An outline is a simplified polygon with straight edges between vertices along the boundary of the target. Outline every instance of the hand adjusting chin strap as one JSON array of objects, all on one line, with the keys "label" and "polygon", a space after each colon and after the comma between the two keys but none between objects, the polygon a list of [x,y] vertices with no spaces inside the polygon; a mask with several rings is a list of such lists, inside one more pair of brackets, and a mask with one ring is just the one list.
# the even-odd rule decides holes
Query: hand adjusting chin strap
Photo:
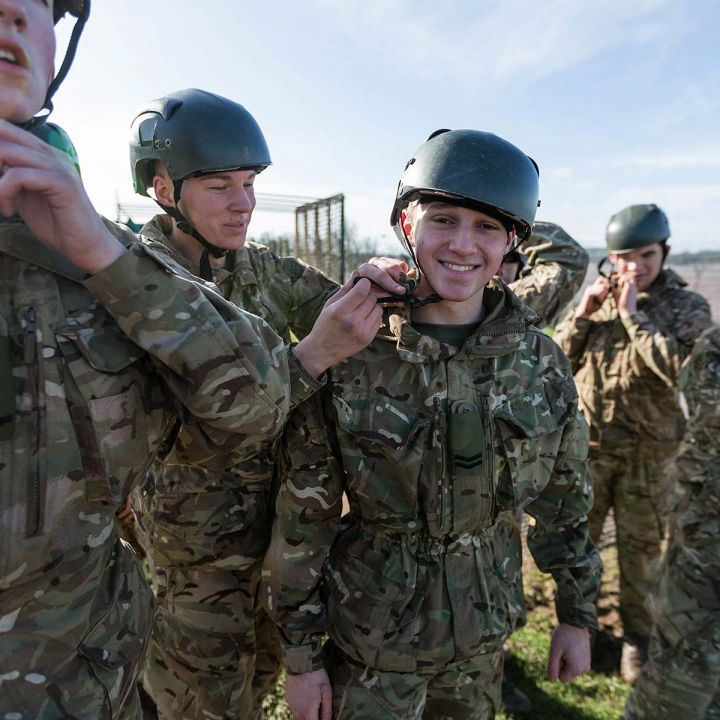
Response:
[{"label": "hand adjusting chin strap", "polygon": [[174,219],[179,230],[191,236],[199,242],[204,248],[199,265],[199,278],[213,283],[213,275],[212,268],[209,257],[211,255],[216,258],[222,258],[226,256],[228,251],[224,249],[214,246],[205,239],[179,209],[179,204],[183,180],[173,181],[175,207],[170,207],[158,203],[167,214]]}]

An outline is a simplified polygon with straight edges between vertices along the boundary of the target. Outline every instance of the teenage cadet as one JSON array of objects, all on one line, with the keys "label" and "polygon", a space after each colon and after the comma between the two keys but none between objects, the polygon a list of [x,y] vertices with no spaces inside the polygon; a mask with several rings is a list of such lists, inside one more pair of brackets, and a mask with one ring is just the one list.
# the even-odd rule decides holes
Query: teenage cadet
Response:
[{"label": "teenage cadet", "polygon": [[[269,539],[272,516],[273,448],[229,466],[188,467],[183,460],[185,436],[182,431],[154,464],[146,482],[133,496],[138,539],[148,563],[159,606],[143,676],[143,685],[156,703],[161,718],[260,718],[262,697],[274,688],[280,668],[279,645],[274,627],[256,600],[262,557]],[[148,104],[133,120],[130,143],[131,166],[136,192],[147,196],[150,189],[164,213],[156,216],[140,232],[148,246],[164,249],[187,270],[213,281],[226,300],[262,318],[289,344],[292,334],[301,340],[295,352],[307,363],[307,353],[321,351],[323,366],[315,364],[313,375],[345,357],[346,344],[325,348],[313,326],[327,300],[339,286],[319,271],[294,258],[282,257],[245,238],[255,205],[255,177],[272,163],[268,148],[258,123],[244,107],[223,97],[197,89],[177,91]],[[315,389],[320,383],[298,372],[295,380]],[[371,275],[375,268],[365,267],[365,274]]]},{"label": "teenage cadet", "polygon": [[720,717],[720,530],[718,523],[720,503],[720,327],[714,326],[705,332],[696,343],[689,360],[680,373],[679,384],[689,408],[688,429],[675,463],[680,500],[672,518],[670,545],[663,566],[658,587],[651,597],[651,610],[654,621],[647,662],[627,703],[624,718],[628,720],[709,720]]},{"label": "teenage cadet", "polygon": [[658,572],[667,516],[671,477],[665,464],[677,451],[684,425],[677,394],[677,373],[697,337],[710,323],[710,310],[705,298],[684,288],[686,284],[674,271],[664,268],[670,234],[667,216],[655,205],[635,205],[625,208],[611,218],[605,236],[614,270],[610,278],[601,276],[587,288],[575,312],[558,327],[555,338],[572,361],[581,405],[590,426],[590,465],[596,502],[590,515],[591,537],[598,542],[610,507],[614,513],[620,569],[620,608],[624,631],[621,675],[632,684],[645,657],[652,623],[644,604]]},{"label": "teenage cadet", "polygon": [[[89,1],[0,0],[0,234],[0,717],[12,720],[139,717],[135,680],[150,630],[152,600],[132,553],[118,539],[114,514],[144,475],[167,430],[179,416],[193,442],[187,460],[231,451],[252,452],[281,428],[288,407],[289,377],[287,353],[280,338],[260,319],[238,310],[163,256],[136,242],[135,236],[98,217],[69,158],[27,131],[43,121],[32,118],[42,108],[51,109],[51,96],[66,73],[90,9]],[[78,18],[64,63],[51,84],[55,45],[54,24],[68,11]]]},{"label": "teenage cadet", "polygon": [[[409,310],[387,309],[386,330],[364,350],[330,371],[326,387],[295,410],[286,429],[280,458],[282,477],[271,541],[263,570],[265,603],[282,636],[288,702],[297,720],[412,718],[492,718],[499,707],[502,643],[524,617],[519,536],[512,517],[521,508],[536,518],[528,542],[539,568],[554,573],[559,623],[552,637],[549,677],[567,681],[590,668],[589,627],[594,626],[600,559],[589,540],[586,515],[593,499],[585,474],[588,430],[579,412],[569,364],[552,340],[533,326],[537,316],[502,284],[491,280],[514,240],[529,236],[538,201],[538,172],[533,162],[512,144],[488,133],[463,130],[435,132],[406,165],[392,213],[392,222],[423,273]],[[342,492],[347,493],[351,511],[341,522]]]}]

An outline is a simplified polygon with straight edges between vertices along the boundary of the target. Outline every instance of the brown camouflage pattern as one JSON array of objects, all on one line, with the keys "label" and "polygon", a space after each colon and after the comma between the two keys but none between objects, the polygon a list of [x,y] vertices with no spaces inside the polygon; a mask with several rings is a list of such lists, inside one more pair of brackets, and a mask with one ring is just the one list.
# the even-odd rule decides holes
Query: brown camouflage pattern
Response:
[{"label": "brown camouflage pattern", "polygon": [[679,383],[689,409],[688,430],[675,463],[679,502],[673,517],[671,543],[662,569],[658,588],[649,601],[655,623],[649,651],[649,659],[625,708],[625,720],[708,720],[720,717],[720,527],[718,520],[720,513],[720,327],[714,326],[701,336],[680,375]]},{"label": "brown camouflage pattern", "polygon": [[609,508],[613,509],[617,530],[617,543],[620,568],[620,605],[625,635],[631,640],[642,642],[648,638],[652,623],[644,604],[658,574],[666,530],[671,479],[666,463],[676,453],[685,425],[678,399],[677,376],[683,362],[691,352],[694,341],[711,322],[709,305],[703,297],[685,289],[685,283],[673,270],[665,269],[649,289],[638,296],[637,312],[627,319],[620,319],[611,295],[590,319],[570,317],[558,327],[554,338],[572,361],[582,409],[590,426],[590,467],[595,494],[595,505],[590,514],[591,536],[598,542]]},{"label": "brown camouflage pattern", "polygon": [[[522,508],[536,519],[527,541],[539,567],[556,578],[558,620],[578,626],[594,626],[600,561],[588,537],[586,515],[592,504],[592,492],[586,477],[587,427],[577,411],[577,398],[566,357],[548,337],[530,325],[537,317],[502,284],[491,283],[485,291],[487,317],[460,348],[418,334],[406,316],[388,315],[389,336],[378,336],[367,349],[331,369],[328,385],[291,414],[280,458],[283,473],[271,543],[263,568],[266,606],[283,633],[284,663],[291,673],[309,672],[322,666],[321,647],[325,631],[346,658],[381,672],[408,673],[440,671],[449,664],[499,650],[505,638],[524,618],[519,537],[510,516]],[[348,495],[351,513],[341,520],[342,492]]]},{"label": "brown camouflage pattern", "polygon": [[[169,259],[137,243],[133,234],[109,223],[111,230],[130,248],[109,267],[80,284],[5,253],[0,253],[0,578],[0,717],[18,720],[73,718],[93,720],[119,717],[123,703],[126,717],[137,713],[134,683],[149,635],[152,612],[152,599],[133,555],[118,538],[115,517],[131,489],[142,480],[166,432],[179,415],[193,438],[193,454],[200,461],[216,453],[253,452],[280,430],[288,408],[288,363],[282,340],[259,318],[240,312],[210,288],[188,276]],[[20,224],[0,227],[18,241],[32,242],[28,229]]]},{"label": "brown camouflage pattern", "polygon": [[[153,587],[160,606],[144,671],[144,686],[157,704],[161,717],[180,719],[219,717],[246,720],[261,716],[261,700],[275,686],[280,667],[279,642],[261,607],[255,607],[262,558],[269,541],[272,516],[274,451],[273,447],[231,465],[208,468],[184,464],[187,440],[184,429],[162,462],[154,462],[143,486],[132,495],[139,541],[149,561]],[[325,302],[338,286],[319,271],[293,258],[279,257],[263,246],[250,242],[226,259],[225,267],[214,271],[218,289],[230,302],[264,319],[288,343],[291,329],[298,339],[307,335]],[[174,247],[170,235],[173,221],[167,216],[157,216],[140,231],[148,246],[166,251],[190,272],[198,272]],[[304,381],[307,392],[314,392],[319,384],[298,370],[295,376]]]},{"label": "brown camouflage pattern", "polygon": [[514,293],[530,307],[540,318],[537,324],[541,328],[554,325],[580,288],[585,278],[589,260],[588,252],[558,225],[546,222],[535,222],[532,234],[518,249],[527,259],[527,264],[522,270],[517,280],[509,284]]}]

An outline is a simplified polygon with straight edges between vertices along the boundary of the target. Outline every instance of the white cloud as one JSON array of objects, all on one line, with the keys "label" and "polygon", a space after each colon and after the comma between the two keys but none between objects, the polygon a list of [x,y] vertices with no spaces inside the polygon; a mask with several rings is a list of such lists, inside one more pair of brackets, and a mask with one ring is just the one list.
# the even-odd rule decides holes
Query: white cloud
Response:
[{"label": "white cloud", "polygon": [[479,3],[474,0],[449,1],[442,4],[393,0],[375,4],[359,0],[315,0],[316,5],[333,14],[337,23],[357,44],[393,57],[397,66],[406,68],[408,75],[447,77],[453,75],[464,84],[468,82],[502,84],[511,80],[522,83],[536,81],[544,77],[573,67],[596,56],[609,48],[628,43],[635,45],[672,43],[683,33],[682,17],[674,0],[637,0],[629,4],[623,0],[547,0],[541,6],[528,0],[508,0]]},{"label": "white cloud", "polygon": [[713,169],[720,168],[720,143],[700,148],[676,149],[658,148],[638,154],[625,154],[620,157],[609,159],[608,164],[611,168],[664,170],[697,169]]}]

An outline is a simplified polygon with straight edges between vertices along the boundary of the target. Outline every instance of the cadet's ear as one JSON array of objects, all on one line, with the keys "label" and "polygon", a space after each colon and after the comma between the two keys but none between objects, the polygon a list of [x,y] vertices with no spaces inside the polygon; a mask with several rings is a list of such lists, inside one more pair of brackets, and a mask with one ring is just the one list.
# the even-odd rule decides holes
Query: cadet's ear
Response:
[{"label": "cadet's ear", "polygon": [[166,173],[156,173],[153,177],[152,186],[156,200],[162,205],[170,207],[175,207],[174,194],[174,185],[172,179]]},{"label": "cadet's ear", "polygon": [[408,241],[414,248],[415,245],[414,236],[413,232],[414,228],[412,216],[405,208],[401,212],[401,226]]}]

